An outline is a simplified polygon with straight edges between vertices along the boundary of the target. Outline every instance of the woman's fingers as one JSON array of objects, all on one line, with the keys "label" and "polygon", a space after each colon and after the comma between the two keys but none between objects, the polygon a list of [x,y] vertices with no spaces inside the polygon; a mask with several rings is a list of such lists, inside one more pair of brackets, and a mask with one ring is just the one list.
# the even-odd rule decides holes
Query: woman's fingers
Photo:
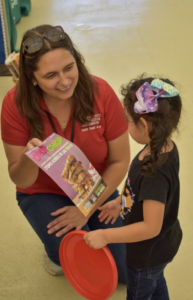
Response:
[{"label": "woman's fingers", "polygon": [[61,229],[63,230],[58,231],[56,234],[57,237],[59,237],[65,234],[69,231],[75,227],[72,225],[68,225],[65,227]]},{"label": "woman's fingers", "polygon": [[102,217],[99,218],[100,222],[102,222],[110,215],[108,213],[104,213]]},{"label": "woman's fingers", "polygon": [[101,211],[101,212],[98,216],[99,220],[100,219],[105,215],[107,214],[106,211]]},{"label": "woman's fingers", "polygon": [[105,219],[105,224],[108,224],[111,220],[113,217],[112,216],[108,216],[106,220]]},{"label": "woman's fingers", "polygon": [[61,208],[57,210],[56,211],[51,213],[52,216],[56,216],[64,213],[67,211],[68,207],[65,207]]},{"label": "woman's fingers", "polygon": [[40,140],[36,138],[34,138],[28,142],[27,146],[31,149],[35,147],[41,147],[43,144],[44,143]]}]

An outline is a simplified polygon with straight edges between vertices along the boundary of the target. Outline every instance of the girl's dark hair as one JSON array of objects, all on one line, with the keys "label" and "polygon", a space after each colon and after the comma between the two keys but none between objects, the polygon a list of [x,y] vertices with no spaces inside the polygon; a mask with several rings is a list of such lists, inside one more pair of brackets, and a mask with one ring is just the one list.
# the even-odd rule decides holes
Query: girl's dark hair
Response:
[{"label": "girl's dark hair", "polygon": [[20,58],[19,69],[20,77],[16,89],[16,103],[18,108],[22,115],[26,118],[31,130],[31,137],[35,137],[41,139],[43,138],[43,131],[42,116],[45,114],[41,108],[39,102],[42,97],[42,90],[38,86],[34,86],[32,82],[34,78],[34,73],[37,69],[37,65],[41,57],[48,52],[59,48],[63,48],[69,51],[75,59],[79,74],[78,82],[74,92],[75,102],[75,107],[74,116],[76,120],[82,124],[88,123],[88,116],[93,117],[94,91],[97,91],[97,87],[92,77],[85,66],[85,62],[83,57],[75,47],[69,36],[65,33],[65,38],[57,42],[52,42],[47,39],[43,39],[43,45],[41,49],[34,53],[29,53],[23,49],[23,43],[29,38],[33,36],[41,36],[48,30],[55,27],[48,25],[41,25],[26,32],[22,40],[20,52]]},{"label": "girl's dark hair", "polygon": [[[123,100],[123,104],[126,111],[131,117],[136,125],[139,125],[140,119],[142,117],[147,121],[151,122],[152,125],[149,133],[151,154],[144,157],[144,158],[141,164],[141,174],[146,176],[150,176],[154,173],[156,169],[165,163],[168,157],[168,153],[161,154],[162,149],[167,146],[167,139],[177,128],[180,118],[182,105],[180,96],[178,95],[174,97],[166,98],[168,97],[158,98],[158,109],[156,112],[144,114],[138,114],[134,112],[134,105],[137,100],[135,92],[146,82],[150,83],[156,78],[152,77],[145,77],[145,74],[142,74],[139,78],[132,80],[126,85],[121,87],[121,93],[124,97]],[[168,79],[159,78],[161,80],[174,86],[173,82]]]}]

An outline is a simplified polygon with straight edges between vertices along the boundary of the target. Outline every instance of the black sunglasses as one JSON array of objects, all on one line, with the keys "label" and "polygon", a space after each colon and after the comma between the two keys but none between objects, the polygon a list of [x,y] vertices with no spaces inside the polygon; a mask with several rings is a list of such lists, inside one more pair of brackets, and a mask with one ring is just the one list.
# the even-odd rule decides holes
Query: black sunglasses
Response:
[{"label": "black sunglasses", "polygon": [[57,42],[63,40],[67,37],[65,33],[62,28],[63,27],[57,26],[47,30],[43,35],[39,36],[35,36],[35,35],[30,37],[26,40],[24,42],[22,46],[22,52],[23,54],[26,52],[30,54],[34,53],[38,51],[42,48],[43,44],[43,39],[45,38],[51,41],[52,42]]}]

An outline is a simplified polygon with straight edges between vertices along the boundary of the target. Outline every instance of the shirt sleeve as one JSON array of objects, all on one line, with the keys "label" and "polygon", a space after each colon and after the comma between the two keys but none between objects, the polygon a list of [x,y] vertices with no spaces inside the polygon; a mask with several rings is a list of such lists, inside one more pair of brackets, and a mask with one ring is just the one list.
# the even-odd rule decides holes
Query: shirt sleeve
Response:
[{"label": "shirt sleeve", "polygon": [[106,90],[104,94],[104,108],[105,130],[104,135],[107,141],[111,141],[115,139],[121,135],[128,130],[128,123],[125,116],[123,107],[119,99],[111,87],[107,84],[106,85]]},{"label": "shirt sleeve", "polygon": [[6,95],[3,101],[1,112],[1,135],[3,142],[8,143],[6,144],[25,146],[27,143],[30,137],[30,130],[26,120],[20,114],[17,108],[15,101],[15,88],[8,93]]},{"label": "shirt sleeve", "polygon": [[140,186],[139,197],[139,201],[149,200],[153,200],[161,202],[165,204],[168,197],[169,189],[169,183],[163,174],[158,171],[151,177],[146,177],[144,176],[141,182]]}]

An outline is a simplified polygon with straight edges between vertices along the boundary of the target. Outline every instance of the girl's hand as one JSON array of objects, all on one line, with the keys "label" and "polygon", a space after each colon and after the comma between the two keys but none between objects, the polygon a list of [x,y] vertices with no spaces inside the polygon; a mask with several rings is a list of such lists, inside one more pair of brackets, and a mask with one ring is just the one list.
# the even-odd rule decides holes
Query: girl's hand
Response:
[{"label": "girl's hand", "polygon": [[59,237],[66,233],[72,229],[75,228],[75,230],[79,230],[88,222],[88,218],[84,216],[82,212],[75,206],[66,206],[50,214],[54,217],[58,217],[56,219],[47,225],[48,230],[48,234],[51,234],[57,231],[56,236]]},{"label": "girl's hand", "polygon": [[86,233],[83,238],[84,238],[85,241],[91,248],[98,249],[105,247],[108,243],[108,242],[105,236],[105,230],[103,230],[99,229],[101,230],[97,230]]},{"label": "girl's hand", "polygon": [[120,213],[120,197],[122,196],[120,196],[115,199],[111,201],[108,202],[102,206],[98,208],[101,212],[98,217],[101,223],[102,222],[105,220],[105,222],[103,223],[108,224],[111,220],[111,224],[114,224],[117,218],[119,217]]}]

